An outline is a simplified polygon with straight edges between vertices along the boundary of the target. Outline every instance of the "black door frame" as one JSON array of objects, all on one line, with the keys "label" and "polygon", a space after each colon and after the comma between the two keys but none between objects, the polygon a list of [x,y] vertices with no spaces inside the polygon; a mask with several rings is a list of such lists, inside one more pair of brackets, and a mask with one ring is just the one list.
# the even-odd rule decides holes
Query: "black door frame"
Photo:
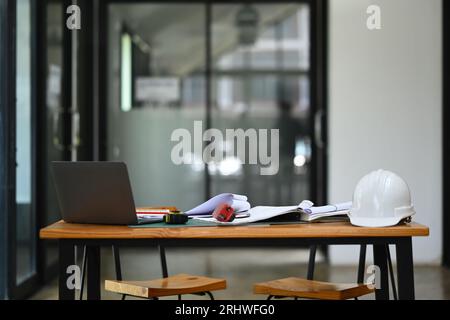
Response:
[{"label": "black door frame", "polygon": [[[47,116],[47,17],[47,4],[53,0],[34,0],[35,9],[31,12],[34,18],[34,48],[33,53],[35,76],[34,86],[36,90],[33,96],[35,105],[36,114],[35,147],[36,159],[35,163],[36,171],[36,181],[35,186],[39,186],[38,196],[36,198],[36,229],[38,235],[40,229],[46,226],[47,198],[47,185],[52,182],[47,180],[47,166],[48,158],[46,150],[47,146],[46,141],[46,134],[48,125]],[[39,277],[39,283],[42,284],[52,279],[57,272],[57,263],[47,266],[47,242],[38,239],[37,258],[37,269]]]},{"label": "black door frame", "polygon": [[[316,69],[311,72],[311,89],[312,95],[311,104],[313,113],[323,112],[322,123],[322,137],[318,137],[322,142],[324,146],[320,147],[313,143],[312,156],[317,161],[313,164],[311,183],[312,192],[311,197],[317,204],[322,205],[328,204],[328,102],[328,18],[329,0],[320,0],[318,1],[313,1],[311,16],[311,66]],[[315,132],[311,132],[311,136],[315,137]]]},{"label": "black door frame", "polygon": [[15,216],[15,170],[11,169],[15,167],[15,106],[15,97],[16,85],[15,81],[16,77],[15,72],[15,38],[16,16],[16,0],[0,1],[0,64],[2,69],[0,76],[0,183],[1,187],[0,192],[0,264],[0,299],[11,298],[11,284],[12,280],[10,275],[12,259],[15,258],[14,253],[15,248],[10,246],[11,240],[15,240],[15,224],[14,220]]},{"label": "black door frame", "polygon": [[449,165],[450,158],[449,154],[450,148],[450,132],[449,128],[450,122],[450,43],[450,5],[449,1],[442,0],[443,11],[443,38],[442,36],[443,44],[443,102],[442,107],[443,119],[442,123],[443,129],[443,181],[443,192],[442,196],[443,214],[443,265],[450,268],[450,205],[446,196],[450,194],[450,169]]},{"label": "black door frame", "polygon": [[[48,59],[47,52],[48,48],[47,29],[48,25],[47,8],[49,4],[56,3],[61,4],[62,28],[62,71],[61,90],[62,120],[63,130],[61,139],[63,160],[70,161],[72,144],[72,118],[73,114],[70,109],[72,102],[72,32],[81,32],[69,30],[65,25],[67,16],[66,8],[72,4],[72,0],[32,0],[36,3],[33,11],[35,46],[34,54],[36,79],[35,84],[36,92],[34,96],[37,122],[35,134],[36,140],[36,184],[40,189],[36,191],[37,197],[36,201],[37,235],[39,230],[47,225],[46,214],[48,210],[47,198],[48,186],[54,182],[48,180],[48,163],[53,160],[48,157],[47,132],[49,128],[48,118],[47,97]],[[37,267],[39,278],[39,283],[45,283],[53,279],[58,270],[58,260],[48,265],[48,248],[50,244],[56,246],[56,242],[45,241],[38,239]],[[89,32],[90,20],[89,10],[84,10],[82,14],[83,35]],[[83,89],[89,94],[92,82],[90,72],[89,76],[85,76]],[[79,45],[84,49],[86,44],[83,36],[83,43]],[[80,0],[78,5],[84,4],[88,0]],[[91,135],[90,128],[90,122],[87,126],[87,130]],[[92,105],[87,101],[87,109]],[[86,70],[91,70],[89,65]]]}]

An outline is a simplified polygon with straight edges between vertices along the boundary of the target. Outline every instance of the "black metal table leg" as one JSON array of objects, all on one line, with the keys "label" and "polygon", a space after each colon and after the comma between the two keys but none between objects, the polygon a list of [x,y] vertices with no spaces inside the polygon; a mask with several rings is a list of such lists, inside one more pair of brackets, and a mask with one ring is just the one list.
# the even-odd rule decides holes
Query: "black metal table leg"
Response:
[{"label": "black metal table leg", "polygon": [[308,265],[307,278],[309,280],[313,280],[314,278],[315,264],[317,247],[316,245],[312,245],[311,247],[310,245],[310,252]]},{"label": "black metal table leg", "polygon": [[59,300],[75,300],[75,288],[74,286],[76,279],[73,277],[77,275],[70,271],[69,267],[75,265],[75,253],[73,244],[65,240],[60,240],[59,243]]},{"label": "black metal table leg", "polygon": [[162,274],[163,278],[167,278],[168,276],[168,269],[167,265],[165,249],[164,246],[160,245],[157,247],[159,248],[161,265],[162,270]]},{"label": "black metal table leg", "polygon": [[375,265],[380,269],[380,275],[375,274],[381,278],[375,281],[381,286],[378,288],[376,288],[375,292],[376,300],[389,300],[389,281],[387,261],[386,248],[385,244],[377,244],[373,246],[374,260]]},{"label": "black metal table leg", "polygon": [[409,238],[402,238],[397,241],[396,246],[397,267],[398,289],[399,300],[415,300],[414,277],[413,252],[412,251],[412,240],[409,236]]},{"label": "black metal table leg", "polygon": [[357,283],[360,284],[364,283],[365,268],[366,260],[366,256],[367,246],[366,244],[362,244],[360,247],[360,251],[358,268]]},{"label": "black metal table leg", "polygon": [[100,262],[100,246],[87,246],[87,300],[101,300],[101,291]]}]

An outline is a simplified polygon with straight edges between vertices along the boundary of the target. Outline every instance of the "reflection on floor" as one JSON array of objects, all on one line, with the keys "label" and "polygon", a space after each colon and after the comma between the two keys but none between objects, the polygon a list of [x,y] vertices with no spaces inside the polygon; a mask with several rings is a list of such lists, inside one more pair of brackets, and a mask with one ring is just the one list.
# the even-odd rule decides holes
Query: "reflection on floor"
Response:
[{"label": "reflection on floor", "polygon": [[[167,255],[170,274],[187,273],[227,278],[229,289],[214,293],[217,299],[264,299],[265,297],[252,295],[252,285],[256,282],[291,276],[305,277],[306,273],[308,252],[304,250],[284,249],[272,249],[268,250],[256,249],[210,249],[167,249]],[[161,277],[161,271],[157,249],[123,249],[121,253],[123,275],[124,279],[135,280],[141,280]],[[416,299],[450,299],[450,270],[435,266],[415,266]],[[316,268],[316,279],[337,282],[353,282],[356,278],[357,266],[329,266],[319,256]],[[114,279],[114,270],[111,250],[102,249],[102,279]],[[32,299],[57,299],[57,284],[55,280],[32,297]],[[120,299],[118,295],[102,291],[102,299]],[[204,297],[190,296],[185,296],[185,299],[205,299]],[[373,300],[373,296],[369,295],[364,298]]]}]

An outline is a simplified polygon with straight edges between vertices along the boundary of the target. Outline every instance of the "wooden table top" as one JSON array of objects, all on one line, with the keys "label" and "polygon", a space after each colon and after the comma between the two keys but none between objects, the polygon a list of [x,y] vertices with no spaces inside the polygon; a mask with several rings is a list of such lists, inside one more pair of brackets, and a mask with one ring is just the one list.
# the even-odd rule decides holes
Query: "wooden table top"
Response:
[{"label": "wooden table top", "polygon": [[81,224],[75,224],[59,221],[40,230],[40,239],[189,239],[199,239],[262,238],[352,238],[375,237],[421,237],[429,235],[429,227],[416,223],[404,224],[391,227],[381,228],[356,227],[347,222],[301,224],[279,225],[259,225],[204,227],[156,228],[132,228],[124,226]]}]

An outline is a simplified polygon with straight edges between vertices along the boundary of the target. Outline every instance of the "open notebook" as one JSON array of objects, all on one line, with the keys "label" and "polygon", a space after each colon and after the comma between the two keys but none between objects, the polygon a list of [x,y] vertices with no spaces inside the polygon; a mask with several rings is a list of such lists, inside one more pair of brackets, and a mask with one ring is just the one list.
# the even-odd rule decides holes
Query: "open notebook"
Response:
[{"label": "open notebook", "polygon": [[347,217],[349,212],[352,205],[352,201],[337,204],[314,207],[312,202],[306,200],[299,205],[300,209],[300,220],[302,221],[311,222],[320,220],[325,221],[333,221],[328,218],[336,217],[340,217],[342,216]]}]

